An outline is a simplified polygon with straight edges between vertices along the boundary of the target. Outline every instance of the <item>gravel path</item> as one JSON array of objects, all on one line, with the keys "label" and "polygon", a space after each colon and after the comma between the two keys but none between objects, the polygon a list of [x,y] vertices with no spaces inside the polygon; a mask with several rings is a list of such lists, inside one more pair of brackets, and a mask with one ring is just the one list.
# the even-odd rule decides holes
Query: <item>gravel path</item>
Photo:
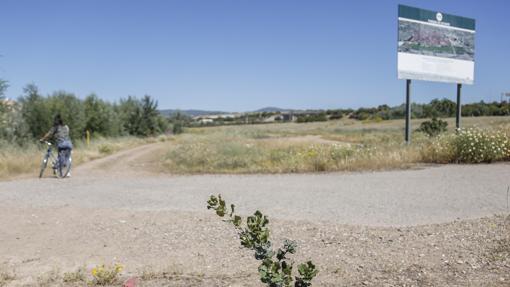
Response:
[{"label": "gravel path", "polygon": [[[448,165],[414,170],[362,173],[301,174],[287,175],[217,175],[173,176],[134,172],[140,167],[127,171],[128,162],[120,160],[126,156],[121,154],[109,160],[118,166],[112,166],[112,171],[119,170],[118,165],[123,165],[120,173],[104,171],[94,173],[91,164],[75,170],[72,178],[64,180],[45,178],[41,180],[37,178],[0,182],[0,205],[16,207],[25,206],[37,207],[60,206],[71,206],[87,208],[114,208],[147,211],[180,211],[205,212],[204,203],[210,194],[221,194],[240,208],[240,212],[251,212],[257,208],[279,219],[306,220],[320,220],[335,223],[375,226],[404,226],[448,222],[458,219],[477,218],[507,211],[507,187],[510,183],[510,164],[474,165]],[[139,164],[131,152],[128,159]],[[104,166],[105,160],[93,164]]]},{"label": "gravel path", "polygon": [[413,170],[363,173],[294,174],[290,175],[210,175],[174,176],[154,173],[154,158],[162,153],[161,144],[152,144],[116,154],[81,166],[73,170],[73,178],[61,180],[50,178],[22,178],[0,182],[0,287],[3,274],[16,274],[15,279],[7,282],[7,286],[82,286],[62,283],[62,272],[74,271],[85,265],[88,271],[98,264],[120,262],[126,266],[124,277],[151,273],[141,286],[262,286],[257,277],[257,263],[250,252],[239,247],[239,241],[231,227],[206,210],[205,202],[210,194],[220,193],[230,202],[235,203],[240,213],[245,215],[259,209],[271,218],[271,238],[277,247],[286,237],[298,241],[297,261],[313,260],[321,270],[313,286],[510,286],[510,217],[493,214],[507,213],[507,187],[510,183],[510,164],[433,166]]}]

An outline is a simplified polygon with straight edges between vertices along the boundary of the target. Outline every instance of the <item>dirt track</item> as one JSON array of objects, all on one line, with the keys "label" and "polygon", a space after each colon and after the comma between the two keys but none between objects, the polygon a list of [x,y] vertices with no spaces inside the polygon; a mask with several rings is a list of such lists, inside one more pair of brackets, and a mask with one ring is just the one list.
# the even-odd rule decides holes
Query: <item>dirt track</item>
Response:
[{"label": "dirt track", "polygon": [[[70,271],[78,266],[114,262],[125,263],[128,273],[139,274],[139,268],[150,267],[164,274],[169,269],[180,276],[165,280],[165,286],[220,286],[257,286],[256,270],[257,266],[250,253],[240,249],[232,231],[205,209],[205,201],[210,194],[220,193],[230,202],[236,203],[242,215],[259,209],[275,220],[273,232],[276,242],[285,237],[297,239],[301,248],[297,257],[317,261],[322,271],[317,279],[320,286],[384,285],[381,282],[398,285],[404,282],[421,285],[459,285],[476,279],[474,286],[483,286],[486,282],[509,287],[510,262],[503,261],[491,266],[494,270],[487,272],[483,267],[493,239],[506,235],[504,218],[492,215],[508,212],[506,188],[510,183],[510,164],[474,165],[452,165],[402,171],[367,173],[341,173],[286,175],[235,175],[172,176],[153,173],[154,167],[151,162],[163,152],[159,143],[127,151],[75,168],[72,178],[63,180],[28,178],[0,183],[0,264],[15,269],[18,277],[11,285],[35,284],[38,275],[55,267]],[[472,263],[455,264],[454,275],[443,273],[450,260]]]}]

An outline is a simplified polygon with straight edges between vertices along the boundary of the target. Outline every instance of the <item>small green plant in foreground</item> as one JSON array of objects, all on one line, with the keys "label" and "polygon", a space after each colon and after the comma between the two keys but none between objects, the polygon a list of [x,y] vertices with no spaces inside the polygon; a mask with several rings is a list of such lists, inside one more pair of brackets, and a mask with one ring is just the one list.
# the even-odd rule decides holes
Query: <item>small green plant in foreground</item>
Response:
[{"label": "small green plant in foreground", "polygon": [[239,236],[242,246],[255,252],[255,259],[263,261],[258,269],[261,281],[271,287],[290,287],[294,281],[294,287],[304,287],[311,286],[311,281],[317,275],[318,270],[313,263],[309,261],[298,266],[298,271],[299,275],[294,278],[292,276],[294,262],[287,257],[288,254],[295,254],[297,246],[295,242],[290,240],[285,240],[282,248],[280,248],[275,252],[272,248],[272,244],[269,238],[270,232],[268,226],[269,221],[267,217],[257,210],[253,216],[248,216],[246,220],[246,227],[243,227],[242,218],[235,214],[235,207],[232,203],[229,210],[225,201],[218,194],[218,197],[211,195],[207,203],[207,209],[215,210],[216,214],[222,218],[227,215],[228,219],[224,220],[233,224]]}]

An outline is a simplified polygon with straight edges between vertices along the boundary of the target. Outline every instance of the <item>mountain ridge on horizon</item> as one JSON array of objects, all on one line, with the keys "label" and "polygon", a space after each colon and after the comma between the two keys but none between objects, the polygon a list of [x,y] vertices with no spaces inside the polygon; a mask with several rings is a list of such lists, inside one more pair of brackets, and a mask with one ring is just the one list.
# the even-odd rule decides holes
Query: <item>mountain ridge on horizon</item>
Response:
[{"label": "mountain ridge on horizon", "polygon": [[162,109],[158,111],[165,116],[172,116],[178,113],[184,114],[185,115],[194,117],[194,116],[217,115],[223,114],[242,113],[250,113],[273,112],[297,111],[299,109],[285,109],[277,107],[268,106],[266,107],[251,111],[239,112],[232,112],[212,110],[190,109]]}]

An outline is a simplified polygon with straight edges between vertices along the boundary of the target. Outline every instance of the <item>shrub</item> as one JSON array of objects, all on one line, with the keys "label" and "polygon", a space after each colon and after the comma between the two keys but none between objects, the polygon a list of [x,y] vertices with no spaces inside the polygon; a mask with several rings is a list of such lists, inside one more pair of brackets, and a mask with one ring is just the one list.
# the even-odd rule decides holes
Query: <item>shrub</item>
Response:
[{"label": "shrub", "polygon": [[105,144],[101,144],[98,148],[98,150],[101,154],[105,154],[108,155],[113,153],[115,149],[113,145],[107,143],[103,143]]},{"label": "shrub", "polygon": [[328,119],[326,113],[322,112],[321,113],[317,113],[301,115],[297,117],[297,122],[299,123],[314,122],[327,121]]},{"label": "shrub", "polygon": [[443,163],[453,162],[466,163],[477,163],[499,161],[510,159],[510,137],[502,131],[490,131],[473,128],[471,129],[461,129],[455,134],[451,135],[439,136],[423,150],[422,155],[424,161]]},{"label": "shrub", "polygon": [[67,283],[71,283],[86,282],[86,271],[85,267],[81,267],[76,270],[77,271],[71,272],[65,272],[63,276],[63,282]]},{"label": "shrub", "polygon": [[456,159],[460,162],[474,163],[489,162],[510,159],[510,141],[509,136],[501,132],[494,132],[477,129],[467,129],[465,130],[460,130],[455,138],[453,142],[456,152]]},{"label": "shrub", "polygon": [[448,123],[447,122],[440,119],[438,119],[434,117],[431,121],[426,121],[422,122],[418,131],[422,132],[426,134],[430,137],[433,137],[438,135],[441,133],[446,132]]},{"label": "shrub", "polygon": [[[294,241],[285,240],[282,248],[280,248],[275,252],[272,248],[272,244],[269,238],[270,231],[268,227],[269,219],[258,210],[251,216],[247,217],[246,223],[246,227],[243,227],[242,218],[234,213],[235,207],[232,203],[229,210],[225,201],[220,196],[211,196],[207,203],[207,209],[214,209],[217,215],[223,218],[226,214],[229,219],[224,220],[233,224],[239,236],[242,246],[255,252],[255,258],[262,261],[258,269],[261,282],[265,283],[270,287],[286,287],[290,286],[294,280],[292,273],[294,261],[289,261],[288,254],[295,254],[297,245]],[[311,261],[298,265],[298,270],[299,276],[295,276],[294,287],[304,287],[311,286],[311,282],[319,271]]]},{"label": "shrub", "polygon": [[123,269],[122,265],[118,264],[116,264],[112,266],[106,266],[103,264],[93,268],[91,272],[93,279],[92,283],[96,285],[112,285],[118,282],[119,280],[119,276],[121,272]]},{"label": "shrub", "polygon": [[181,134],[183,131],[183,126],[181,122],[179,121],[178,121],[174,123],[172,127],[172,133],[175,134]]}]

